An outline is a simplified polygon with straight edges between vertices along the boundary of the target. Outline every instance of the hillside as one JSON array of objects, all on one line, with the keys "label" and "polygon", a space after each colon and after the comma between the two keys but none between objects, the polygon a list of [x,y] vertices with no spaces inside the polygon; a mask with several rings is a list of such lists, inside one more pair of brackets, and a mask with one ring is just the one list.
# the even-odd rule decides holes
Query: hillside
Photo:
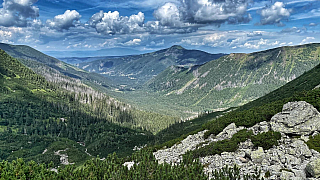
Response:
[{"label": "hillside", "polygon": [[[47,81],[42,77],[23,65],[17,60],[11,57],[0,49],[0,158],[11,160],[22,157],[27,160],[33,160],[48,163],[52,160],[55,166],[62,164],[75,163],[82,163],[92,155],[95,156],[106,157],[110,153],[116,152],[122,156],[131,154],[134,147],[144,145],[153,139],[153,135],[147,131],[122,127],[127,123],[132,123],[139,124],[136,118],[138,111],[132,110],[101,94],[99,98],[83,92],[73,93],[57,86],[53,83]],[[140,112],[139,119],[152,115]],[[66,156],[67,161],[62,161],[60,157]]]},{"label": "hillside", "polygon": [[[31,161],[27,163],[20,159],[12,162],[2,162],[0,171],[4,172],[0,176],[7,179],[23,177],[32,178],[71,179],[106,178],[129,179],[206,179],[210,177],[214,179],[310,179],[320,178],[320,174],[316,171],[319,167],[320,157],[320,137],[318,133],[320,129],[319,121],[320,117],[320,91],[317,87],[320,83],[320,64],[314,68],[282,87],[255,101],[255,105],[251,107],[247,105],[230,112],[210,113],[188,122],[177,124],[167,129],[165,133],[168,141],[161,145],[145,148],[129,157],[121,158],[114,154],[108,156],[105,160],[95,159],[88,160],[81,168],[70,166],[66,168],[59,168],[59,173],[50,172],[51,164],[43,164],[39,165]],[[284,92],[283,96],[274,92]],[[33,171],[20,171],[26,168]],[[269,102],[265,100],[269,98],[273,98]],[[175,136],[180,138],[171,139]],[[200,123],[204,125],[199,128]]]},{"label": "hillside", "polygon": [[[160,141],[166,139],[166,142],[161,145],[154,146],[155,150],[154,155],[159,162],[176,163],[181,163],[182,157],[192,156],[193,159],[197,159],[204,167],[204,172],[208,174],[212,171],[236,164],[239,168],[240,174],[255,174],[254,168],[261,170],[260,178],[273,179],[290,179],[296,177],[303,179],[314,177],[320,178],[320,174],[313,171],[319,167],[315,164],[320,161],[319,134],[320,126],[319,122],[320,114],[320,89],[318,88],[320,83],[320,64],[316,67],[304,73],[299,77],[276,90],[231,112],[225,113],[221,117],[217,117],[217,112],[207,114],[193,120],[192,123],[179,123],[174,125],[167,129],[157,137]],[[169,136],[178,138],[170,140]],[[202,126],[198,126],[201,122]]]},{"label": "hillside", "polygon": [[132,88],[137,88],[153,77],[157,75],[167,68],[173,65],[179,65],[186,66],[199,65],[218,58],[225,54],[210,54],[202,51],[196,50],[187,50],[180,46],[172,46],[172,47],[158,51],[150,53],[139,55],[135,55],[120,57],[111,57],[104,59],[104,58],[97,60],[89,62],[79,63],[78,67],[87,71],[102,74],[111,79],[118,85],[122,85],[119,89],[129,90]]},{"label": "hillside", "polygon": [[[281,111],[282,106],[286,103],[292,101],[306,101],[311,104],[319,110],[320,110],[320,101],[318,95],[320,92],[319,86],[320,82],[320,65],[319,65],[306,72],[297,78],[275,90],[257,99],[242,106],[224,111],[219,112],[205,113],[194,119],[193,120],[174,124],[158,133],[157,136],[158,142],[162,143],[167,142],[161,146],[171,146],[178,141],[184,139],[189,133],[193,134],[202,130],[208,129],[207,135],[214,134],[218,134],[223,129],[233,122],[237,124],[248,127],[262,121],[269,121],[273,115]],[[218,116],[225,115],[222,117]]]},{"label": "hillside", "polygon": [[90,73],[63,62],[57,59],[42,53],[28,46],[20,45],[12,45],[8,44],[0,43],[0,49],[4,50],[7,53],[11,56],[20,60],[23,64],[32,69],[37,73],[42,75],[46,77],[50,81],[70,81],[70,77],[76,80],[93,87],[97,89],[105,88],[109,88],[112,86],[112,82],[107,78],[95,73]]},{"label": "hillside", "polygon": [[[131,99],[132,102],[138,102],[143,106],[148,106],[148,99],[152,99],[157,96],[157,102],[162,102],[163,107],[173,104],[177,107],[181,107],[185,111],[191,111],[195,112],[202,111],[211,111],[222,110],[227,108],[240,106],[263,96],[289,82],[319,64],[320,60],[320,44],[310,44],[306,45],[289,47],[282,47],[249,54],[231,54],[209,62],[203,65],[190,67],[172,66],[168,68],[146,83],[142,90],[118,95],[124,99]],[[141,97],[144,94],[149,97]]]}]

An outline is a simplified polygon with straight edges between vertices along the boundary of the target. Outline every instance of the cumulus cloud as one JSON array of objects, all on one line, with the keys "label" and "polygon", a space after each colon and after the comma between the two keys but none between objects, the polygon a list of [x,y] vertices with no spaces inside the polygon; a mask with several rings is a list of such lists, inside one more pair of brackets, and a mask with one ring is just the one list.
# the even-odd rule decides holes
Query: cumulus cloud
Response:
[{"label": "cumulus cloud", "polygon": [[307,37],[301,41],[300,45],[304,44],[313,43],[315,39],[314,37]]},{"label": "cumulus cloud", "polygon": [[110,12],[112,11],[106,12],[101,11],[93,15],[90,19],[87,24],[92,27],[95,28],[98,33],[107,34],[124,34],[140,32],[146,32],[158,34],[182,33],[189,33],[197,31],[201,27],[205,26],[209,24],[220,25],[227,22],[229,24],[246,23],[252,19],[250,14],[247,13],[248,4],[251,0],[177,0],[175,1],[167,2],[154,11],[153,15],[156,20],[152,21],[144,22],[145,18],[143,13],[141,12],[135,15],[127,16],[120,16],[118,11]]},{"label": "cumulus cloud", "polygon": [[39,10],[40,9],[35,6],[32,5],[38,1],[36,0],[4,0],[2,4],[3,7],[0,10],[0,25],[7,27],[12,26],[24,27],[28,25],[27,24],[28,20],[37,18],[39,15]]},{"label": "cumulus cloud", "polygon": [[207,23],[214,24],[220,24],[229,21],[231,17],[233,23],[237,19],[240,21],[246,19],[242,17],[247,14],[247,8],[249,1],[247,0],[235,0],[231,1],[227,0],[182,0],[182,6],[181,8],[183,16],[186,21],[194,23],[207,24]]},{"label": "cumulus cloud", "polygon": [[172,33],[189,33],[197,31],[199,27],[205,26],[209,24],[220,25],[226,22],[230,24],[245,23],[249,22],[252,19],[250,14],[247,13],[247,8],[249,0],[236,0],[232,1],[210,0],[181,0],[178,2],[169,2],[164,4],[154,11],[153,15],[156,19],[156,21],[150,21],[145,24],[146,31],[153,33],[165,34]]},{"label": "cumulus cloud", "polygon": [[56,16],[52,19],[47,20],[47,26],[53,29],[60,30],[58,31],[67,30],[71,27],[75,27],[76,24],[79,24],[79,21],[81,17],[81,15],[75,10],[69,11],[71,10],[66,10],[64,14],[58,15]]},{"label": "cumulus cloud", "polygon": [[134,39],[129,41],[125,43],[124,44],[124,45],[129,46],[139,45],[141,43],[141,39]]},{"label": "cumulus cloud", "polygon": [[319,24],[315,23],[311,23],[307,26],[314,27],[318,25]]},{"label": "cumulus cloud", "polygon": [[136,15],[131,15],[130,17],[126,16],[120,16],[120,15],[118,11],[111,12],[110,10],[108,13],[101,11],[92,16],[88,22],[90,26],[95,28],[98,33],[109,34],[124,34],[138,32],[143,30],[144,19],[145,19],[144,15],[141,11]]},{"label": "cumulus cloud", "polygon": [[284,24],[280,21],[282,20],[289,17],[291,12],[291,10],[290,9],[286,9],[284,3],[282,2],[275,2],[275,4],[269,7],[267,7],[258,12],[261,16],[260,23],[262,25],[272,25],[274,24],[280,26],[284,26]]},{"label": "cumulus cloud", "polygon": [[231,23],[237,23],[248,22],[251,20],[251,16],[247,12],[247,7],[250,0],[235,0],[231,1],[211,0],[180,0],[180,3],[178,5],[173,3],[167,3],[155,10],[154,15],[157,20],[163,25],[172,26],[180,26],[184,23],[203,24],[214,24],[219,25],[226,22]]},{"label": "cumulus cloud", "polygon": [[156,19],[161,23],[161,25],[167,26],[178,27],[182,26],[182,21],[180,18],[180,12],[178,8],[175,4],[171,3],[167,3],[156,10],[155,10],[153,14]]}]

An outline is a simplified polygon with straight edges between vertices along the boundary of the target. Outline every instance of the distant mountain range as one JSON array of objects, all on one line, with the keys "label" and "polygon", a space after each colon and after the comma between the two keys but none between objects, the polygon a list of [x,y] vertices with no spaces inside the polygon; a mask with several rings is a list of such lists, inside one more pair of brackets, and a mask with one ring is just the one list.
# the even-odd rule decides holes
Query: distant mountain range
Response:
[{"label": "distant mountain range", "polygon": [[[296,78],[320,63],[320,44],[309,44],[298,46],[282,47],[248,54],[234,53],[206,63],[202,65],[188,66],[171,66],[144,84],[144,87],[135,91],[123,93],[113,93],[113,96],[123,97],[121,99],[127,99],[129,103],[135,103],[139,106],[155,111],[166,112],[166,109],[173,109],[181,114],[188,112],[194,112],[223,110],[230,107],[236,107],[256,99],[278,88]],[[154,107],[151,102],[156,102]]]},{"label": "distant mountain range", "polygon": [[[121,156],[127,156],[141,145],[157,145],[150,148],[155,150],[165,146],[170,147],[190,135],[206,129],[205,138],[212,134],[216,135],[233,122],[238,126],[250,127],[262,121],[269,121],[272,116],[281,111],[283,104],[292,101],[307,101],[319,110],[320,105],[319,101],[320,65],[320,44],[311,44],[289,47],[283,47],[247,54],[212,55],[201,51],[187,50],[179,46],[143,55],[119,57],[111,57],[105,62],[99,59],[90,63],[101,61],[101,71],[121,68],[117,72],[131,73],[123,78],[134,77],[143,79],[130,85],[136,85],[137,89],[123,89],[119,87],[124,81],[114,82],[120,75],[115,74],[108,79],[104,76],[93,72],[89,72],[46,55],[27,46],[16,46],[5,44],[0,44],[0,71],[0,159],[13,160],[20,157],[38,162],[48,163],[52,160],[55,167],[62,164],[60,157],[66,153],[69,162],[80,164],[85,162],[91,155],[105,157],[112,152],[116,152]],[[186,117],[202,111],[222,110],[234,106],[241,106],[230,112],[226,110],[222,112],[206,113],[191,121],[182,122],[178,118],[166,116],[164,114]],[[214,152],[209,147],[218,148],[221,152],[230,147],[224,146],[221,150],[219,143],[194,151],[192,157],[204,156]],[[158,114],[139,110],[123,102],[129,102],[140,109],[162,113]],[[227,142],[234,147],[239,143],[236,137]],[[150,70],[157,67],[165,69],[153,75]],[[272,134],[267,135],[266,139],[275,139]],[[255,141],[264,138],[257,135]],[[214,56],[221,56],[217,60]],[[110,97],[116,97],[119,101]],[[168,65],[174,63],[179,65]],[[121,161],[120,166],[125,163]],[[136,74],[132,72],[141,72]]]},{"label": "distant mountain range", "polygon": [[[196,50],[188,50],[176,45],[169,48],[154,52],[145,54],[128,56],[120,57],[101,57],[101,59],[93,60],[97,58],[80,59],[86,61],[95,60],[90,62],[85,62],[77,64],[78,67],[87,71],[102,74],[111,79],[119,85],[122,85],[132,87],[138,87],[140,86],[153,77],[156,76],[168,67],[174,65],[179,65],[189,67],[189,66],[200,65],[218,58],[226,54],[210,54],[202,51]],[[61,59],[64,60],[72,61],[70,57],[69,59]],[[74,58],[74,59],[79,61],[79,58]]]},{"label": "distant mountain range", "polygon": [[160,92],[164,96],[178,102],[178,99],[183,101],[178,103],[191,107],[199,107],[211,109],[226,108],[239,106],[258,98],[272,91],[298,77],[305,72],[319,64],[320,60],[320,44],[309,44],[300,46],[275,48],[270,50],[248,54],[231,54],[205,64],[200,66],[195,66],[188,68],[173,66],[167,69],[146,84],[147,91]]},{"label": "distant mountain range", "polygon": [[23,63],[48,79],[53,78],[70,82],[77,85],[77,80],[95,89],[105,92],[109,95],[144,110],[181,117],[187,117],[195,115],[199,112],[221,110],[231,107],[236,107],[261,97],[287,83],[319,64],[320,60],[319,55],[320,44],[312,44],[297,46],[282,47],[248,54],[241,53],[223,54],[210,54],[202,51],[185,49],[180,46],[173,46],[167,49],[145,54],[116,57],[105,56],[84,58],[68,58],[62,59],[68,62],[73,61],[82,63],[76,63],[77,68],[26,46],[16,46],[5,44],[0,44],[0,48],[5,50],[8,54],[20,59]]}]

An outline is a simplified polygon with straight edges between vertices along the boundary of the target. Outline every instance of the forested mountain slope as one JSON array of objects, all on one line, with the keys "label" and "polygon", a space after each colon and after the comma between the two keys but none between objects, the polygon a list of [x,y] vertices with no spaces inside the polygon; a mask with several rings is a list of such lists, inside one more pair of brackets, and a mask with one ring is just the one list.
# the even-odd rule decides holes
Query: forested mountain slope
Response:
[{"label": "forested mountain slope", "polygon": [[231,54],[209,62],[203,65],[186,68],[177,66],[171,66],[157,76],[146,83],[144,91],[151,96],[156,96],[164,102],[168,104],[174,103],[178,106],[184,107],[188,107],[194,111],[205,110],[216,110],[239,106],[256,99],[278,88],[294,79],[319,64],[320,60],[320,44],[308,44],[306,45],[287,47],[282,47],[249,54]]},{"label": "forested mountain slope", "polygon": [[[57,59],[42,53],[28,46],[20,45],[12,45],[8,44],[0,43],[0,49],[4,50],[11,56],[20,60],[23,64],[32,69],[37,73],[45,76],[48,81],[69,81],[69,83],[73,82],[77,84],[79,81],[93,87],[97,89],[105,88],[109,88],[112,86],[112,82],[108,78],[98,74],[94,73],[90,73],[77,68],[76,67],[63,62]],[[70,79],[73,78],[73,80]]]},{"label": "forested mountain slope", "polygon": [[[234,122],[238,125],[244,125],[249,127],[258,122],[265,121],[269,121],[273,115],[281,111],[283,104],[292,101],[304,100],[313,105],[320,111],[320,91],[319,87],[320,81],[320,65],[317,66],[308,71],[285,85],[255,100],[237,108],[229,109],[229,111],[219,112],[205,113],[194,119],[193,120],[174,124],[160,132],[157,136],[158,142],[162,143],[166,141],[165,145],[169,146],[186,137],[189,133],[193,134],[201,130],[208,129],[213,131],[208,131],[207,134],[217,134],[224,128],[231,123]],[[222,118],[218,116],[223,115]]]},{"label": "forested mountain slope", "polygon": [[[26,66],[30,68],[35,72],[45,77],[47,81],[51,82],[58,87],[77,94],[84,93],[89,97],[93,96],[93,99],[99,99],[102,97],[107,98],[111,102],[117,106],[121,106],[124,109],[130,110],[134,120],[129,122],[118,119],[111,122],[119,123],[123,126],[133,128],[142,128],[155,133],[180,120],[179,118],[159,114],[150,112],[144,112],[131,107],[130,105],[120,102],[104,94],[106,90],[113,86],[111,81],[108,78],[96,73],[90,73],[65,63],[59,60],[44,54],[30,47],[21,45],[12,45],[0,43],[0,49],[2,48],[9,54],[15,57]],[[107,113],[100,109],[98,113],[105,115]],[[92,107],[99,106],[93,102]]]},{"label": "forested mountain slope", "polygon": [[[217,118],[216,115],[221,115],[223,112],[204,115],[192,121],[174,125],[166,130],[167,135],[166,140],[170,140],[175,136],[180,137],[164,143],[160,146],[150,147],[155,151],[161,149],[165,151],[171,146],[175,147],[197,142],[191,150],[182,155],[184,159],[174,166],[165,163],[159,164],[159,157],[154,157],[158,152],[151,153],[147,148],[126,158],[119,158],[115,155],[108,156],[105,160],[95,159],[89,160],[80,168],[71,167],[59,169],[59,173],[49,172],[50,165],[38,165],[32,162],[26,163],[20,159],[11,163],[3,162],[0,164],[3,177],[15,178],[24,177],[35,178],[72,179],[76,178],[81,179],[95,178],[100,179],[107,178],[128,179],[175,179],[208,179],[208,175],[204,174],[210,168],[229,162],[237,164],[232,168],[223,168],[221,171],[213,172],[212,177],[215,179],[229,178],[264,179],[284,177],[303,177],[314,176],[305,173],[310,172],[307,168],[312,161],[318,161],[316,156],[320,150],[319,146],[320,134],[307,137],[293,136],[289,134],[284,136],[279,133],[273,131],[263,132],[260,133],[262,125],[256,127],[258,131],[254,128],[249,129],[245,129],[263,121],[269,123],[272,117],[281,111],[284,104],[288,102],[301,101],[305,101],[311,104],[319,111],[320,109],[320,91],[317,87],[320,83],[320,65],[319,65],[275,91],[269,94],[233,111],[224,113],[223,116]],[[176,149],[171,155],[169,150],[164,158],[170,159],[174,157],[175,152],[186,151],[186,149]],[[269,164],[264,161],[258,161],[270,156],[273,162],[280,162],[277,164]],[[203,132],[205,137],[198,137],[196,134],[205,129],[209,131]],[[238,150],[240,145],[248,151],[247,153]],[[256,173],[249,175],[245,174],[239,175],[247,171]],[[228,138],[221,140],[215,139],[224,136]],[[21,171],[26,168],[31,169],[33,173],[29,171]],[[257,165],[258,168],[256,172],[252,165]],[[219,135],[227,126],[230,128]],[[246,139],[251,139],[251,146]],[[187,137],[188,134],[195,134],[194,136]],[[238,169],[247,166],[251,168]],[[213,138],[218,141],[209,141]],[[228,126],[232,123],[236,124],[233,126]],[[262,171],[259,174],[259,167]],[[183,138],[185,142],[180,142]],[[165,145],[167,149],[162,149]],[[302,154],[300,157],[298,153]],[[231,134],[230,138],[227,137]]]},{"label": "forested mountain slope", "polygon": [[168,67],[174,65],[180,65],[184,66],[199,65],[218,58],[226,54],[210,54],[202,51],[196,50],[188,50],[176,45],[169,48],[154,52],[140,55],[136,55],[113,58],[115,57],[110,58],[97,60],[90,62],[86,62],[78,64],[78,67],[88,71],[103,74],[107,77],[115,81],[119,85],[123,85],[121,89],[127,89],[140,87],[143,83],[160,73]]},{"label": "forested mountain slope", "polygon": [[[91,155],[100,155],[100,157],[105,157],[110,153],[117,152],[121,155],[127,155],[133,152],[135,146],[143,145],[153,139],[153,135],[149,132],[136,129],[136,130],[123,127],[127,124],[138,124],[136,117],[138,112],[114,101],[101,94],[100,97],[84,93],[86,92],[73,93],[61,88],[55,84],[47,81],[42,77],[23,65],[17,60],[11,57],[0,49],[0,159],[7,159],[11,160],[22,157],[28,160],[32,159],[38,162],[44,162],[48,163],[52,160],[56,166],[60,164],[60,154],[68,154],[70,163],[78,163],[83,162]],[[141,113],[142,118],[149,115]]]}]

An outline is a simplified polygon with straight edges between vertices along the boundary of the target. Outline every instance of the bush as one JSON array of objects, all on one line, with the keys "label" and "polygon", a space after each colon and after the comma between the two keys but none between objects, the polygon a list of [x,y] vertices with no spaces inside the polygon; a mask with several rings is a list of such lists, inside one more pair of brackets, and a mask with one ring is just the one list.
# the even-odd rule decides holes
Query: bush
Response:
[{"label": "bush", "polygon": [[269,149],[273,147],[274,145],[277,146],[278,144],[278,140],[282,139],[281,138],[281,134],[279,132],[269,131],[268,132],[259,134],[251,137],[252,143],[253,143],[255,147],[263,147],[263,149]]}]

